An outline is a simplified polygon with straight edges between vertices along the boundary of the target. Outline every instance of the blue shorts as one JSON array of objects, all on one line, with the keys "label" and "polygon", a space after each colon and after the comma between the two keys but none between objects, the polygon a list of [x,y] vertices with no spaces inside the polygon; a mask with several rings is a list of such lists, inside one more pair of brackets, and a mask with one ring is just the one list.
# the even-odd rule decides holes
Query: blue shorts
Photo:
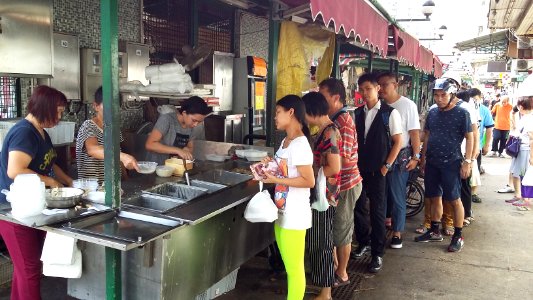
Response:
[{"label": "blue shorts", "polygon": [[448,201],[453,201],[461,198],[461,177],[460,172],[461,166],[461,162],[459,159],[458,161],[443,165],[436,166],[428,163],[425,167],[424,183],[425,185],[425,197],[431,198],[438,197],[442,197],[443,200]]}]

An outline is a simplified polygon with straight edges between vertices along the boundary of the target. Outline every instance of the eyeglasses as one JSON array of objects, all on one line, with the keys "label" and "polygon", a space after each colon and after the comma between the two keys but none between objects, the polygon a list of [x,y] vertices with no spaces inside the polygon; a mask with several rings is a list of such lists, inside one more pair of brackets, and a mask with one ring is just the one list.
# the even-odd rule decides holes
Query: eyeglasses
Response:
[{"label": "eyeglasses", "polygon": [[378,84],[382,87],[389,85],[387,84],[394,84],[397,82],[393,81],[391,81],[389,82],[380,83]]}]

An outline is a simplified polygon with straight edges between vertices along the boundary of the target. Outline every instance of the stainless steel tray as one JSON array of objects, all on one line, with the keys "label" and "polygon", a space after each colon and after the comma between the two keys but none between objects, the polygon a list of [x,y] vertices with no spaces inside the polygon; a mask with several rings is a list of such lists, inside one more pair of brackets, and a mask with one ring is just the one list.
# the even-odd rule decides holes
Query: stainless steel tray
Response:
[{"label": "stainless steel tray", "polygon": [[210,170],[193,176],[193,179],[214,183],[220,184],[228,186],[233,186],[247,181],[253,178],[251,177],[253,176],[222,170]]},{"label": "stainless steel tray", "polygon": [[143,191],[143,194],[147,195],[151,195],[161,197],[169,197],[173,199],[180,200],[186,202],[193,199],[203,195],[207,193],[208,190],[197,187],[176,183],[170,182],[158,185],[150,189]]},{"label": "stainless steel tray", "polygon": [[124,211],[119,212],[113,211],[89,217],[62,225],[64,228],[93,235],[135,243],[142,244],[161,235],[166,232],[174,228],[183,224],[181,221],[146,215]]},{"label": "stainless steel tray", "polygon": [[187,202],[176,198],[165,197],[159,196],[149,193],[144,193],[139,195],[128,200],[122,204],[125,207],[131,207],[146,210],[154,211],[159,213],[163,213],[181,205]]},{"label": "stainless steel tray", "polygon": [[209,192],[207,193],[213,193],[222,189],[226,188],[228,186],[224,185],[210,182],[194,179],[192,180],[191,181],[191,186],[198,187],[204,189],[205,189]]}]

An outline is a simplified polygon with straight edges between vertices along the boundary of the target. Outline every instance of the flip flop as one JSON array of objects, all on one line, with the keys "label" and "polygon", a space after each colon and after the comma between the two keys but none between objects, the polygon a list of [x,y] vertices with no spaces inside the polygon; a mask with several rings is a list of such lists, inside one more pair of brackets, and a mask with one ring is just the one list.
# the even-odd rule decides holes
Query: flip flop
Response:
[{"label": "flip flop", "polygon": [[530,207],[526,206],[520,206],[516,207],[518,209],[516,210],[523,211],[530,211],[531,209]]},{"label": "flip flop", "polygon": [[336,288],[350,284],[350,280],[348,279],[344,281],[336,274],[335,275],[335,282],[334,280],[333,288]]},{"label": "flip flop", "polygon": [[420,227],[416,229],[415,228],[415,233],[422,234],[426,233],[428,230],[429,229],[422,224],[420,224]]}]

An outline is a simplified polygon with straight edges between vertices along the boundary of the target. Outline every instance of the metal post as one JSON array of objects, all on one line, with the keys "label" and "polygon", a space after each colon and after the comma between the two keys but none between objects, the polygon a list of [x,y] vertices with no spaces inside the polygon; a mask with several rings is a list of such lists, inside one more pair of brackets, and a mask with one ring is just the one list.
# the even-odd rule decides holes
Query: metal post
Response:
[{"label": "metal post", "polygon": [[368,71],[369,73],[373,72],[373,53],[369,51],[367,55],[368,63]]},{"label": "metal post", "polygon": [[[267,80],[266,119],[266,145],[271,147],[274,146],[275,137],[274,116],[276,101],[277,72],[278,52],[279,41],[280,21],[274,20],[273,16],[275,12],[274,5],[278,4],[274,1],[270,1],[271,8],[269,26],[269,46],[268,57]],[[248,116],[249,118],[254,116]]]},{"label": "metal post", "polygon": [[389,72],[391,72],[392,74],[394,67],[395,61],[393,59],[389,59]]},{"label": "metal post", "polygon": [[[118,5],[117,0],[101,0],[101,48],[103,83],[104,125],[104,142],[105,156],[104,160],[105,174],[105,204],[114,207],[120,207],[120,175],[119,152],[120,154],[119,139],[120,122],[119,113],[119,88],[118,47]],[[109,248],[105,248],[106,270],[106,299],[111,300],[117,300],[122,299],[121,282],[121,255],[120,251]]]},{"label": "metal post", "polygon": [[339,79],[340,79],[340,44],[339,39],[336,38],[335,41],[334,59],[333,61],[331,77],[333,77]]}]

